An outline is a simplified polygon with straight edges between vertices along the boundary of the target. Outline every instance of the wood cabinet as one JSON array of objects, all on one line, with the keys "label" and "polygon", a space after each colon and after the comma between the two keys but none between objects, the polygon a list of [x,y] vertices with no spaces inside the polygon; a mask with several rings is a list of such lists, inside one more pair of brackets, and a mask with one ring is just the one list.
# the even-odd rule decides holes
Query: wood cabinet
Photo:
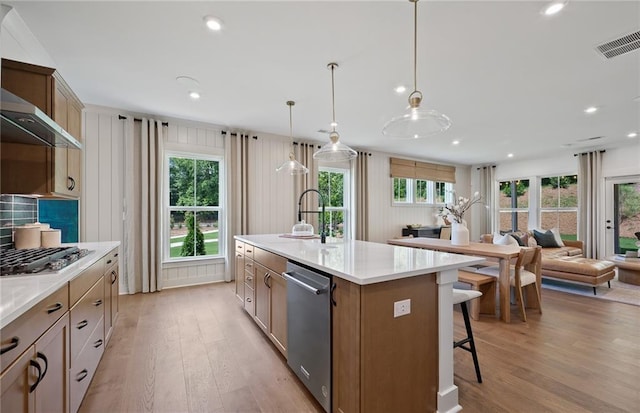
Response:
[{"label": "wood cabinet", "polygon": [[255,311],[254,318],[256,322],[283,355],[287,357],[287,332],[286,281],[281,274],[286,270],[287,259],[259,248],[253,247],[253,251],[255,290]]},{"label": "wood cabinet", "polygon": [[[53,148],[49,147],[2,142],[1,155],[2,159],[1,172],[1,183],[4,193],[38,194],[57,197],[76,198],[80,196],[82,154],[80,150],[60,147]],[[81,121],[83,105],[59,74],[53,69],[10,60],[2,58],[2,87],[14,94],[34,104],[77,139],[81,141]]]},{"label": "wood cabinet", "polygon": [[106,269],[104,275],[104,293],[105,297],[104,314],[104,329],[105,345],[109,342],[118,314],[119,296],[119,262],[118,258],[119,252],[118,248],[113,250],[104,258],[105,262],[104,266]]},{"label": "wood cabinet", "polygon": [[235,268],[234,274],[235,282],[235,290],[236,296],[241,303],[245,302],[244,301],[244,243],[236,240],[235,245],[235,262],[234,260]]},{"label": "wood cabinet", "polygon": [[[43,412],[48,411],[69,412],[68,391],[69,344],[69,318],[66,309],[60,301],[61,296],[68,296],[68,288],[63,288],[55,293],[41,305],[36,307],[4,328],[2,334],[4,357],[3,371],[0,377],[1,388],[0,411],[13,412]],[[12,352],[22,347],[21,341],[26,345],[26,351]],[[33,336],[39,337],[34,343]],[[9,340],[9,345],[5,345],[5,340]],[[13,346],[17,342],[18,346]]]},{"label": "wood cabinet", "polygon": [[[366,285],[357,285],[336,277],[332,279],[336,285],[334,293],[332,344],[333,348],[332,399],[334,412],[437,411],[438,349],[437,287],[434,273],[391,281]],[[406,299],[411,299],[411,313],[397,318],[393,314],[394,302]]]}]

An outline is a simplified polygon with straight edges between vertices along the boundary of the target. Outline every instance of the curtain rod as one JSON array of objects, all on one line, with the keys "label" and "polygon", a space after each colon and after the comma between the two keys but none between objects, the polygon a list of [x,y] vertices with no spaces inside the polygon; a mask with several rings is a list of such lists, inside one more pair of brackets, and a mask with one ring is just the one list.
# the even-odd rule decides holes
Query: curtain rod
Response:
[{"label": "curtain rod", "polygon": [[[582,153],[574,154],[574,158],[576,156],[589,154],[591,152],[584,152]],[[604,153],[607,151],[605,150],[600,150],[596,152],[602,153]]]},{"label": "curtain rod", "polygon": [[[118,115],[119,120],[126,120],[127,118],[127,117],[122,115]],[[167,122],[162,122],[162,126],[167,126],[170,124]],[[134,117],[134,121],[141,122],[142,120],[143,119],[135,118]]]},{"label": "curtain rod", "polygon": [[484,169],[489,168],[487,167],[496,168],[496,165],[492,165],[490,166],[478,167],[477,170]]},{"label": "curtain rod", "polygon": [[[228,132],[230,135],[231,136],[237,136],[238,134],[234,132],[221,131],[222,135],[226,135]],[[245,137],[244,136],[248,137],[251,135],[248,135],[240,134],[241,137]],[[253,139],[257,140],[259,138],[256,136],[252,136]]]}]

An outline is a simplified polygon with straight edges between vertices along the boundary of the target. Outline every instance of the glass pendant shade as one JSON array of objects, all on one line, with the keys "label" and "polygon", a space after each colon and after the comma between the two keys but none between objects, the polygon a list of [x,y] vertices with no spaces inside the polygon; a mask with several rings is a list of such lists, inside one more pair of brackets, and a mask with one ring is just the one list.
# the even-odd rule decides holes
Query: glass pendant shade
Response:
[{"label": "glass pendant shade", "polygon": [[358,156],[357,152],[348,146],[339,142],[339,136],[337,132],[331,132],[330,137],[330,142],[322,146],[318,151],[313,154],[314,159],[332,162],[348,161],[357,157]]},{"label": "glass pendant shade", "polygon": [[290,175],[301,175],[309,173],[309,169],[295,159],[295,155],[293,151],[293,145],[292,122],[292,107],[296,103],[293,101],[288,101],[285,103],[289,106],[290,122],[290,132],[291,150],[289,154],[289,159],[283,162],[280,167],[276,168],[276,172],[280,172],[287,173]]},{"label": "glass pendant shade", "polygon": [[382,131],[383,135],[394,138],[399,138],[416,139],[428,137],[446,131],[451,125],[451,120],[445,115],[431,109],[424,109],[420,107],[423,96],[421,92],[417,90],[417,4],[418,0],[408,0],[414,4],[414,90],[409,96],[409,106],[405,113],[395,117],[385,124]]},{"label": "glass pendant shade", "polygon": [[358,156],[357,152],[348,146],[339,142],[339,135],[336,129],[335,111],[334,74],[334,69],[338,67],[337,63],[330,63],[326,66],[331,70],[332,78],[332,114],[333,114],[331,126],[332,126],[332,130],[329,135],[330,141],[313,154],[313,159],[331,162],[348,161],[357,157]]},{"label": "glass pendant shade", "polygon": [[284,161],[281,166],[276,169],[277,172],[287,173],[291,175],[302,175],[307,173],[310,171],[305,166],[296,160],[293,152],[290,152],[289,156],[289,160]]}]

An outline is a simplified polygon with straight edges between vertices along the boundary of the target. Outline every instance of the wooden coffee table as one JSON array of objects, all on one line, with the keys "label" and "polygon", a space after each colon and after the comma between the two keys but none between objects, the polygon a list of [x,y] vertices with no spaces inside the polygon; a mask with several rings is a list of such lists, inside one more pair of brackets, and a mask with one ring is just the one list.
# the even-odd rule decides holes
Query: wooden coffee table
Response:
[{"label": "wooden coffee table", "polygon": [[607,258],[607,259],[615,264],[618,269],[618,280],[625,283],[637,285],[640,285],[640,258],[631,258],[627,259],[616,256],[612,256]]}]

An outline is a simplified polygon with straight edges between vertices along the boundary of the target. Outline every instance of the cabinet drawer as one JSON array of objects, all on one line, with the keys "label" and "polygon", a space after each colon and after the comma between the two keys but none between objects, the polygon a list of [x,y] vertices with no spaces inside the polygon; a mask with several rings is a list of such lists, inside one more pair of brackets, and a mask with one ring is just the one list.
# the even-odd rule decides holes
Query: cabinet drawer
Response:
[{"label": "cabinet drawer", "polygon": [[104,330],[103,319],[100,319],[89,337],[87,342],[78,355],[77,359],[71,365],[69,378],[70,400],[70,413],[76,413],[88,388],[97,367],[104,351]]},{"label": "cabinet drawer", "polygon": [[30,346],[52,325],[61,317],[66,313],[69,307],[69,301],[68,286],[65,285],[48,297],[43,300],[18,318],[3,328],[0,333],[1,343],[1,347],[4,352],[0,357],[0,371],[2,371],[7,367],[26,349]]},{"label": "cabinet drawer", "polygon": [[244,307],[247,312],[253,316],[255,312],[255,299],[254,292],[253,288],[249,287],[250,286],[245,285],[244,293]]},{"label": "cabinet drawer", "polygon": [[107,269],[111,267],[113,265],[117,265],[118,263],[119,250],[120,249],[116,248],[111,251],[103,258],[104,262],[104,268]]},{"label": "cabinet drawer", "polygon": [[104,284],[101,278],[80,300],[70,311],[71,343],[71,364],[73,368],[75,361],[88,338],[92,333],[96,326],[101,320],[104,314]]},{"label": "cabinet drawer", "polygon": [[245,243],[244,246],[244,253],[245,257],[252,259],[254,259],[254,253],[255,247],[250,244]]},{"label": "cabinet drawer", "polygon": [[240,254],[244,255],[245,248],[245,244],[243,242],[235,240],[235,249],[236,253],[240,253]]},{"label": "cabinet drawer", "polygon": [[69,297],[70,306],[72,306],[103,276],[104,270],[103,259],[101,259],[87,269],[79,276],[71,281],[70,282]]},{"label": "cabinet drawer", "polygon": [[254,248],[254,260],[258,262],[271,270],[280,274],[286,271],[286,266],[287,262],[286,258],[272,253],[259,248]]}]

